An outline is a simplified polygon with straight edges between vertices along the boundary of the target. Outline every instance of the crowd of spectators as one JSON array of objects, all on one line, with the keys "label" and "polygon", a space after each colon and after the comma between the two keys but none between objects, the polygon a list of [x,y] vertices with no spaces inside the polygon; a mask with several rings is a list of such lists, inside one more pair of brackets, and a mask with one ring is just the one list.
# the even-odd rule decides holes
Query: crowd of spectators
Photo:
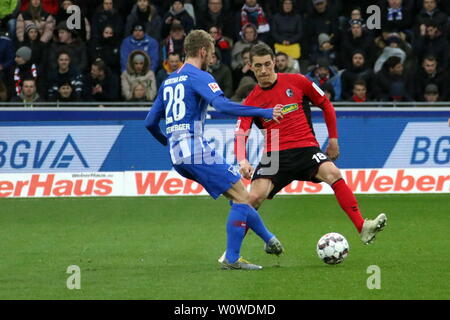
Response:
[{"label": "crowd of spectators", "polygon": [[[244,99],[256,83],[248,64],[251,45],[263,42],[275,49],[277,72],[301,73],[322,88],[332,101],[364,102],[369,101],[445,101],[449,99],[449,78],[450,1],[427,0],[161,0],[0,0],[0,101],[23,102],[29,106],[42,101],[94,101],[98,102],[119,101],[131,101],[140,104],[152,101],[163,81],[182,65],[184,59],[183,40],[193,28],[205,29],[214,38],[216,46],[208,71],[215,77],[226,96],[236,101]],[[376,4],[381,10],[381,29],[370,29],[366,7]],[[74,10],[69,10],[73,4],[81,8],[81,15],[74,18]],[[75,21],[80,22],[79,26],[73,27]]]}]

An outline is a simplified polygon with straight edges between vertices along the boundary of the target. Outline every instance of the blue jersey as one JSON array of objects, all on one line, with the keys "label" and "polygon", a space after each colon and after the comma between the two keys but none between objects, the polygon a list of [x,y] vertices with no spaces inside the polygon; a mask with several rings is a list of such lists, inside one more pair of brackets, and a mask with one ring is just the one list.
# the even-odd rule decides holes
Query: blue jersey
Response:
[{"label": "blue jersey", "polygon": [[[207,108],[209,104],[213,105],[217,110],[230,115],[241,116],[250,116],[272,118],[273,110],[241,105],[231,102],[226,98],[211,74],[203,71],[190,64],[186,63],[177,71],[173,73],[164,81],[159,89],[157,97],[145,120],[145,125],[152,135],[161,143],[165,145],[169,144],[171,159],[175,169],[186,178],[199,182],[215,198],[227,190],[241,178],[233,167],[226,164],[221,155],[216,154],[214,149],[205,141],[203,134]],[[159,126],[160,119],[164,114],[166,123],[165,134],[161,130]]]}]

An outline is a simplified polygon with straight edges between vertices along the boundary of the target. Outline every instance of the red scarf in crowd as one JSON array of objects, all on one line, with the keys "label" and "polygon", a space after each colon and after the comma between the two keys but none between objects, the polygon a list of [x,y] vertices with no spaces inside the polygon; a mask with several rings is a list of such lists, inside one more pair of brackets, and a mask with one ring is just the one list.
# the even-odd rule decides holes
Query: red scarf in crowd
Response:
[{"label": "red scarf in crowd", "polygon": [[[16,67],[15,69],[14,76],[15,86],[15,90],[17,95],[20,95],[21,92],[23,79],[21,79],[20,75],[20,71],[19,67]],[[38,78],[37,77],[37,69],[35,64],[32,64],[31,69],[31,73],[34,79]]]},{"label": "red scarf in crowd", "polygon": [[250,23],[249,19],[248,18],[248,13],[258,11],[257,23],[258,33],[265,32],[269,31],[269,25],[262,8],[258,3],[255,7],[249,7],[246,5],[243,6],[241,12],[241,27],[245,26],[246,24]]}]

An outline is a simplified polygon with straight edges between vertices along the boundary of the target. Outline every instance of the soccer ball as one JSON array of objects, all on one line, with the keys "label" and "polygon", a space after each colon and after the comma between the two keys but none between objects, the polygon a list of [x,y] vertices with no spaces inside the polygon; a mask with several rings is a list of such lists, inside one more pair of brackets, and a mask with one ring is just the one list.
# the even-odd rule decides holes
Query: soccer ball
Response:
[{"label": "soccer ball", "polygon": [[341,263],[347,256],[349,251],[349,245],[345,237],[338,233],[328,233],[320,238],[317,244],[317,253],[320,259],[327,264],[332,264],[332,265]]}]

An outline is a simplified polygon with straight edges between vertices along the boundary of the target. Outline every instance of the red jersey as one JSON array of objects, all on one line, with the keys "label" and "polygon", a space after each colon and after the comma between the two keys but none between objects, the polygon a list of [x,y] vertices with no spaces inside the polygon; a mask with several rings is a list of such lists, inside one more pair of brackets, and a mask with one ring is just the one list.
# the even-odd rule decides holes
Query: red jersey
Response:
[{"label": "red jersey", "polygon": [[[276,82],[271,86],[267,88],[262,88],[258,85],[254,88],[245,100],[243,104],[263,108],[272,108],[279,104],[283,105],[283,117],[279,124],[270,119],[247,117],[239,117],[236,127],[235,152],[238,162],[246,158],[246,143],[253,121],[261,129],[266,129],[266,152],[314,146],[320,147],[315,137],[311,120],[311,114],[309,102],[322,109],[330,138],[338,138],[337,134],[336,117],[334,107],[319,87],[304,76],[299,74],[288,74],[278,73]],[[272,143],[277,135],[279,144]],[[278,129],[278,131],[271,131],[271,129]]]}]

